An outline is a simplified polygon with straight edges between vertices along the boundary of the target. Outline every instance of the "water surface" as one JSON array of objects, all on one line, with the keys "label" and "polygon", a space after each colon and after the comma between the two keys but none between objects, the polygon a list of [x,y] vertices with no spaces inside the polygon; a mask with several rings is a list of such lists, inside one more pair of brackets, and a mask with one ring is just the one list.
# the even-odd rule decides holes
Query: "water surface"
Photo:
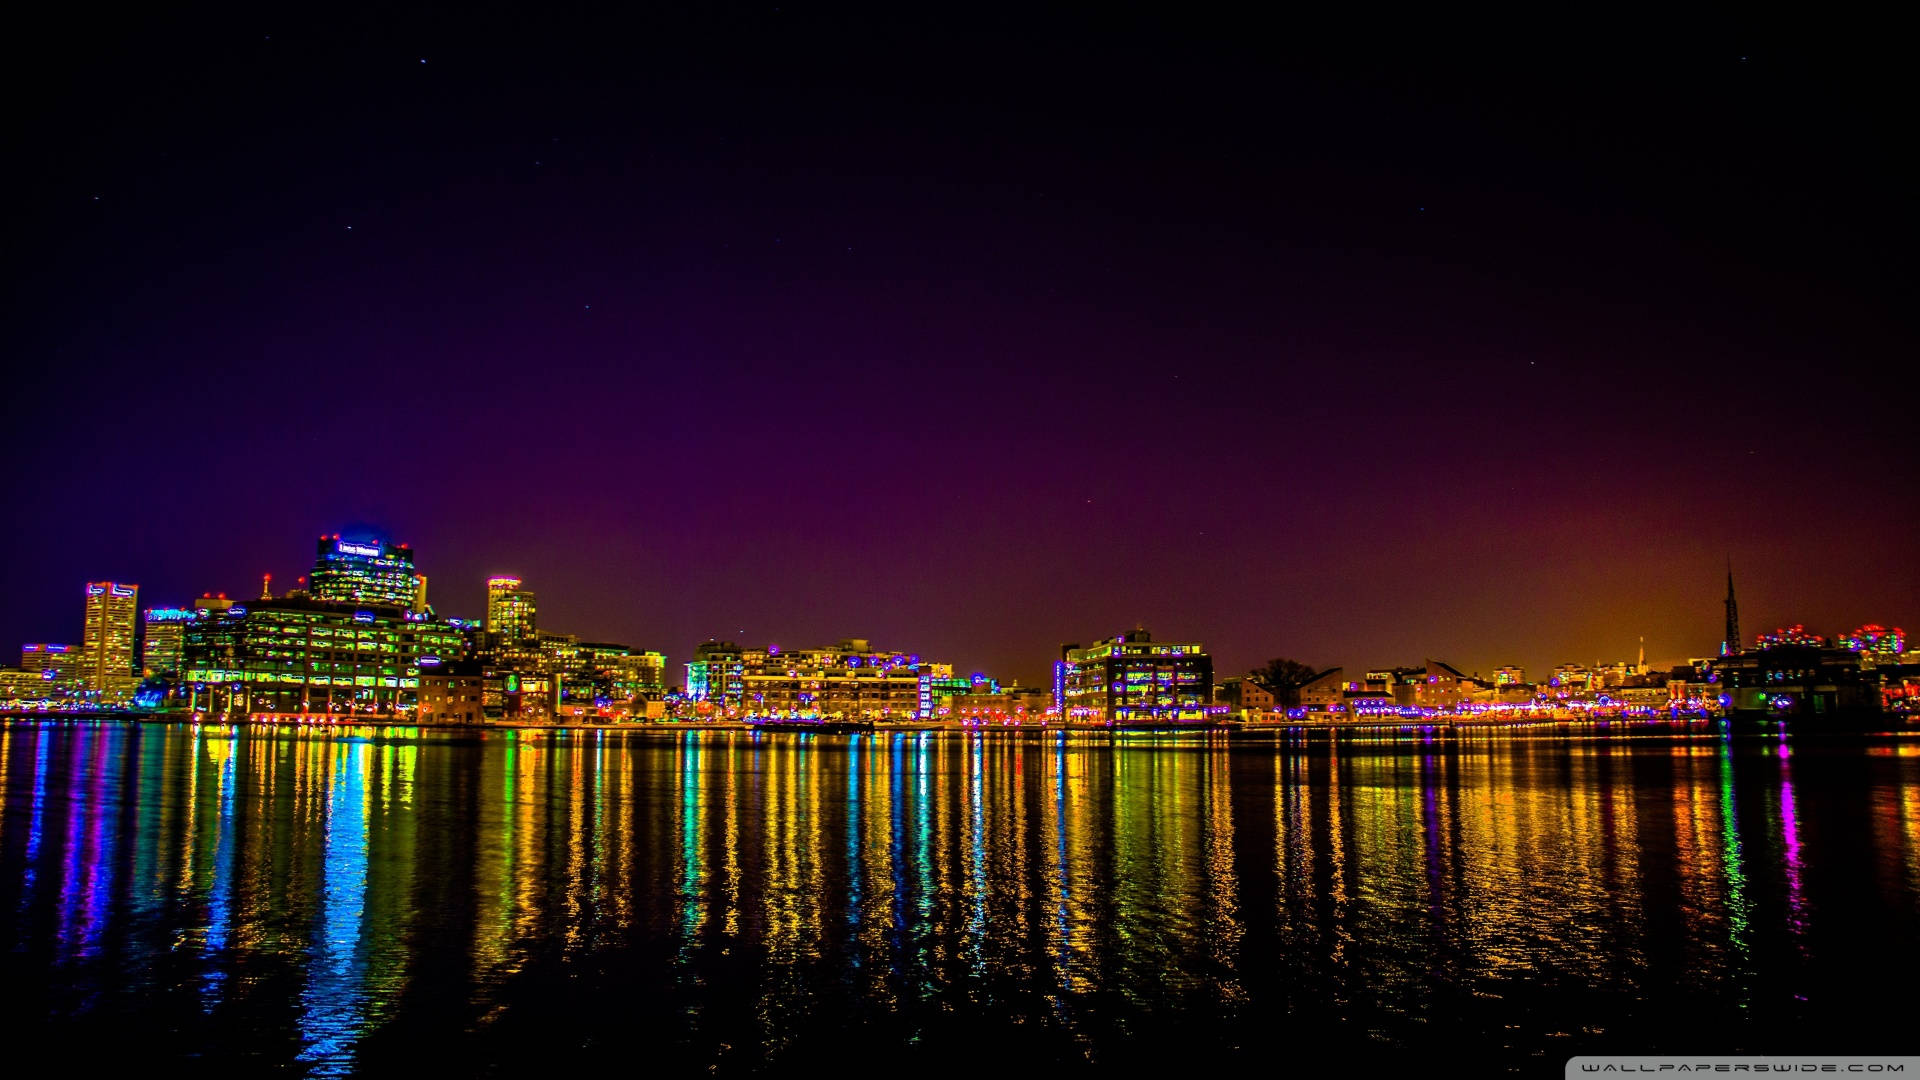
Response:
[{"label": "water surface", "polygon": [[531,1066],[716,1073],[809,1067],[1076,1072],[1089,1066],[1272,1069],[1326,1054],[1474,1061],[1545,1076],[1574,1052],[1892,1052],[1910,1048],[1911,978],[1920,947],[1920,745],[1696,736],[1565,740],[1488,735],[1463,740],[1300,746],[1259,739],[950,734],[843,737],[729,732],[424,732],[417,728],[281,729],[101,722],[0,726],[0,939],[15,1039],[55,1046],[70,1066],[125,1064],[248,1073],[519,1072]]}]

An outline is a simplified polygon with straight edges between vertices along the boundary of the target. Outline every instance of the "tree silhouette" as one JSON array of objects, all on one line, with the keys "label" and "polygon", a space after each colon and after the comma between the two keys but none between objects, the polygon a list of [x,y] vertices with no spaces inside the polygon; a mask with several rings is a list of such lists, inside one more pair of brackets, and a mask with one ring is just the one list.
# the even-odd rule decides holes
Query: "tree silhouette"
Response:
[{"label": "tree silhouette", "polygon": [[1317,668],[1286,658],[1274,658],[1252,672],[1253,680],[1275,691],[1288,690],[1299,687],[1313,678],[1319,672]]}]

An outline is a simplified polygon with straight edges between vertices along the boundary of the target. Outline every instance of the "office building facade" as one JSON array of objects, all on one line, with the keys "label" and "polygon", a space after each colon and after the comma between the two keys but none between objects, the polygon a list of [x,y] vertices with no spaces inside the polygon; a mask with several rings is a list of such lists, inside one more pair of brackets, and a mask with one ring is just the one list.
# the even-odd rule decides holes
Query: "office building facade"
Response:
[{"label": "office building facade", "polygon": [[76,693],[84,688],[85,676],[84,654],[79,647],[62,643],[28,643],[22,645],[20,666],[22,670],[40,674],[52,687],[52,696],[65,696]]},{"label": "office building facade", "polygon": [[88,583],[85,587],[82,653],[82,678],[88,692],[112,696],[129,695],[135,682],[136,643],[139,624],[138,585],[104,581]]},{"label": "office building facade", "polygon": [[498,691],[501,676],[487,672],[478,661],[427,663],[419,668],[416,718],[420,724],[479,724],[487,721],[486,705],[490,681]]},{"label": "office building facade", "polygon": [[143,636],[141,651],[141,666],[143,675],[175,681],[180,676],[185,625],[195,617],[195,611],[185,608],[170,607],[145,609]]},{"label": "office building facade", "polygon": [[1213,706],[1213,670],[1211,657],[1198,642],[1156,642],[1145,629],[1136,629],[1085,647],[1065,646],[1056,673],[1056,699],[1064,719],[1071,723],[1126,724],[1189,723],[1205,721],[1226,711],[1224,706]]},{"label": "office building facade", "polygon": [[908,720],[923,716],[923,669],[930,668],[917,655],[872,649],[867,639],[844,639],[833,646],[789,651],[773,645],[763,649],[742,649],[732,643],[710,642],[696,648],[694,660],[688,664],[688,697],[709,709],[752,718],[797,719]]},{"label": "office building facade", "polygon": [[507,577],[496,577],[488,579],[485,630],[500,644],[508,647],[521,645],[533,641],[537,633],[537,608],[535,592],[522,588],[522,579]]},{"label": "office building facade", "polygon": [[742,702],[745,651],[732,642],[717,642],[709,641],[696,646],[692,659],[687,665],[687,679],[686,694],[689,701],[723,711],[740,709]]},{"label": "office building facade", "polygon": [[464,653],[461,631],[397,606],[339,604],[317,599],[285,598],[235,605],[199,616],[184,625],[182,697],[197,711],[246,715],[316,715],[332,717],[399,717],[411,714],[416,708],[420,670],[438,666]]}]

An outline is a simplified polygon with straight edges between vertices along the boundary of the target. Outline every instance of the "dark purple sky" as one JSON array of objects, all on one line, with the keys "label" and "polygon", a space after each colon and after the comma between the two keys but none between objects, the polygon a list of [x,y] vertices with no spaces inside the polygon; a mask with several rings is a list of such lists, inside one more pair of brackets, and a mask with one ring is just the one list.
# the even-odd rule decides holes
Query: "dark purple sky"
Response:
[{"label": "dark purple sky", "polygon": [[0,641],[76,638],[83,580],[136,580],[154,604],[306,573],[315,535],[369,523],[415,546],[441,612],[478,615],[486,574],[514,572],[540,593],[543,626],[664,650],[678,663],[706,636],[801,646],[852,635],[1033,682],[1059,646],[1134,625],[1207,642],[1226,672],[1278,655],[1355,668],[1441,657],[1468,668],[1630,657],[1641,633],[1654,660],[1705,654],[1718,643],[1725,558],[1733,556],[1748,632],[1790,620],[1830,633],[1870,619],[1917,629],[1913,215],[1898,60],[1861,27],[1421,25],[1347,27],[990,14],[974,7],[887,18],[784,4],[618,21],[429,12],[56,26],[8,75],[16,111],[13,304],[4,439],[14,465]]}]

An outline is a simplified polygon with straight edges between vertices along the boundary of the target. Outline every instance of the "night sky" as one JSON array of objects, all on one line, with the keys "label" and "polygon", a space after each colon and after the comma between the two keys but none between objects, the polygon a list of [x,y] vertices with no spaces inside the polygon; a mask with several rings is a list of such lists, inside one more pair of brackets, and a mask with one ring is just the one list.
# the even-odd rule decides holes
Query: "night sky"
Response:
[{"label": "night sky", "polygon": [[317,534],[372,529],[414,546],[441,614],[480,615],[486,575],[512,572],[540,594],[542,627],[664,650],[677,665],[708,636],[796,648],[851,637],[1038,682],[1060,646],[1135,626],[1208,643],[1223,674],[1281,655],[1350,669],[1441,658],[1467,669],[1631,658],[1640,634],[1655,662],[1714,651],[1730,555],[1748,634],[1787,621],[1830,634],[1872,620],[1920,631],[1913,244],[1909,66],[1883,27],[1636,23],[1608,8],[1605,26],[1273,22],[991,12],[966,6],[892,17],[784,4],[614,19],[443,11],[219,15],[134,24],[89,9],[14,42],[9,376],[3,437],[13,465],[0,641],[77,640],[84,580],[138,581],[146,606],[306,574]]}]

